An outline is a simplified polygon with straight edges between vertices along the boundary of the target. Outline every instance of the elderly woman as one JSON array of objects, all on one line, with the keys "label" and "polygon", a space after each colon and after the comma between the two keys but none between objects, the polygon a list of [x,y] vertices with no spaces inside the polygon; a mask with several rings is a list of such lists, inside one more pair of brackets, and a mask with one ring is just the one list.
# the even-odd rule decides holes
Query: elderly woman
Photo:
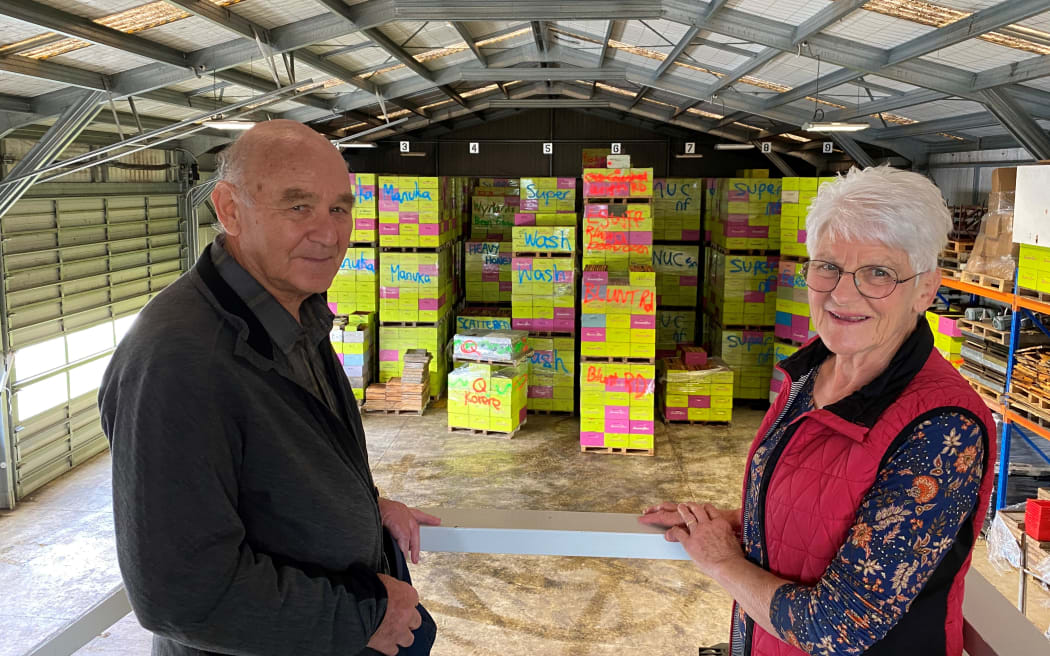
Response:
[{"label": "elderly woman", "polygon": [[812,319],[819,335],[780,365],[789,382],[766,415],[748,454],[741,509],[723,510],[702,503],[666,503],[647,509],[640,522],[669,528],[665,539],[681,542],[701,572],[715,579],[735,600],[730,644],[734,655],[838,654],[961,655],[963,582],[991,491],[995,442],[991,412],[934,348],[931,331],[922,316],[940,285],[935,259],[947,240],[951,218],[936,186],[916,173],[881,167],[855,170],[820,189],[807,218],[807,248],[812,258],[804,267]]}]

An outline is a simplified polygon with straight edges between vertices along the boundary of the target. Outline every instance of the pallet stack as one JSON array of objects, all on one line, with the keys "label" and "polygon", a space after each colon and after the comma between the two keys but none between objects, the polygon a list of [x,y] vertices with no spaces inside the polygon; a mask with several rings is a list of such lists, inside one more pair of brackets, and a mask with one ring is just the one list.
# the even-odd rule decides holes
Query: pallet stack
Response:
[{"label": "pallet stack", "polygon": [[375,312],[356,312],[348,315],[336,315],[330,337],[333,348],[347,378],[359,406],[364,402],[366,389],[372,378],[374,364]]},{"label": "pallet stack", "polygon": [[[538,361],[530,364],[530,384],[528,392],[528,409],[535,412],[572,413],[575,406],[573,376],[574,370],[574,347],[562,350],[573,342],[576,332],[576,261],[577,243],[575,226],[543,225],[518,225],[513,228],[512,246],[512,328],[529,332],[529,341],[543,346],[539,353],[549,353],[549,358],[537,354]],[[562,214],[570,218],[575,225],[576,214]]]},{"label": "pallet stack", "polygon": [[369,173],[349,173],[350,181],[354,196],[354,205],[351,213],[353,220],[353,229],[350,240],[351,243],[366,243],[374,245],[377,241],[378,214],[377,205],[378,196],[376,186],[376,175]]},{"label": "pallet stack", "polygon": [[663,360],[663,374],[660,380],[660,392],[659,396],[662,416],[666,423],[729,423],[732,417],[733,395],[733,372],[727,365],[716,358],[703,358],[704,361],[692,361],[686,351],[681,356]]},{"label": "pallet stack", "polygon": [[514,224],[514,216],[520,211],[520,180],[516,178],[479,178],[476,185],[471,190],[471,218],[470,239],[484,241],[508,241]]},{"label": "pallet stack", "polygon": [[519,213],[547,215],[560,214],[565,214],[573,216],[571,225],[575,225],[576,205],[576,178],[538,177],[540,178],[521,178],[519,190]]},{"label": "pallet stack", "polygon": [[467,303],[510,303],[512,287],[511,280],[511,245],[509,241],[483,241],[471,239],[465,242],[465,299]]},{"label": "pallet stack", "polygon": [[457,312],[456,317],[455,331],[460,332],[470,330],[512,330],[510,308],[499,306],[468,306]]},{"label": "pallet stack", "polygon": [[769,397],[772,378],[774,328],[776,321],[777,280],[779,271],[781,180],[762,177],[766,170],[738,171],[738,178],[722,179],[707,183],[708,197],[712,205],[708,218],[708,246],[705,252],[704,337],[713,352],[734,370],[734,397],[741,399],[764,399]]},{"label": "pallet stack", "polygon": [[388,176],[379,176],[379,198],[378,203],[379,227],[379,242],[381,247],[436,249],[454,240],[453,219],[441,213],[440,184],[438,177]]},{"label": "pallet stack", "polygon": [[448,377],[448,431],[506,437],[511,438],[526,421],[529,360],[528,335],[522,331],[468,331],[455,334],[453,341],[453,368]]},{"label": "pallet stack", "polygon": [[934,337],[934,347],[954,368],[959,369],[965,362],[961,356],[961,349],[965,341],[957,324],[957,320],[963,317],[962,313],[944,310],[931,310],[924,313]]},{"label": "pallet stack", "polygon": [[[1010,336],[1010,324],[1008,320],[995,319],[989,310],[976,315],[970,310],[971,318],[956,319],[957,328],[963,340],[958,352],[962,362],[959,370],[961,375],[967,379],[973,389],[990,405],[996,409],[1001,398],[1006,392],[1006,378],[1008,367]],[[1050,342],[1046,335],[1035,327],[1022,324],[1015,347],[1019,350],[1044,346]]]},{"label": "pallet stack", "polygon": [[404,356],[403,372],[401,376],[393,377],[385,383],[370,385],[367,390],[367,399],[363,407],[364,411],[370,413],[423,415],[428,405],[430,398],[430,363],[432,359],[430,353],[423,349],[408,349]]},{"label": "pallet stack", "polygon": [[1035,424],[1050,429],[1050,379],[1046,373],[1050,367],[1050,346],[1035,346],[1017,350],[1012,376],[1011,386],[1008,401],[1011,409]]}]

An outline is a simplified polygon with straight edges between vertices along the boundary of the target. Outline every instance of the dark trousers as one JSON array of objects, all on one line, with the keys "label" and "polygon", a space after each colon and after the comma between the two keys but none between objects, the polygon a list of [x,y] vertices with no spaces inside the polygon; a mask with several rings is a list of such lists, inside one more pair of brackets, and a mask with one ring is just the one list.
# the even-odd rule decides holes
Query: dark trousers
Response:
[{"label": "dark trousers", "polygon": [[[427,610],[420,604],[417,609],[421,616],[422,620],[420,627],[413,631],[414,641],[410,647],[401,647],[398,652],[398,656],[429,656],[432,647],[435,640],[437,627],[435,622]],[[412,584],[407,562],[399,547],[384,528],[384,549],[394,577],[406,583]],[[359,656],[373,656],[380,655],[382,653],[367,647]]]}]

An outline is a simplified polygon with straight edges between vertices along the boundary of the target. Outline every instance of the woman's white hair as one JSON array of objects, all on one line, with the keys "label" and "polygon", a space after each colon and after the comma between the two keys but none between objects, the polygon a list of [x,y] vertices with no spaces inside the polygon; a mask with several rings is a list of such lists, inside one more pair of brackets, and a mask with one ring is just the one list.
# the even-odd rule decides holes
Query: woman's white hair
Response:
[{"label": "woman's white hair", "polygon": [[873,241],[904,251],[916,273],[937,269],[937,255],[946,245],[952,226],[951,215],[937,186],[923,175],[886,166],[879,166],[863,169],[851,168],[847,174],[821,186],[806,219],[806,244],[809,252],[813,253],[821,242],[829,238],[847,241]]}]

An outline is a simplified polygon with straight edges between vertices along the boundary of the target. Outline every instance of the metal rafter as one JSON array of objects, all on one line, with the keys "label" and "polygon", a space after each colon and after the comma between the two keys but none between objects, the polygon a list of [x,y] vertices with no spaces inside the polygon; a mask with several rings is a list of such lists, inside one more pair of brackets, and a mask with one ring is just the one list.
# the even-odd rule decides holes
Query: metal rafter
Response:
[{"label": "metal rafter", "polygon": [[672,114],[672,119],[675,119],[684,114],[690,109],[694,108],[702,103],[704,101],[695,101],[690,103],[682,105],[681,107],[677,108],[673,115]]},{"label": "metal rafter", "polygon": [[1023,109],[1005,90],[987,89],[979,92],[984,99],[984,104],[989,110],[1003,125],[1036,159],[1043,160],[1050,159],[1050,138],[1047,134]]},{"label": "metal rafter", "polygon": [[[432,72],[416,60],[377,28],[370,28],[361,31],[381,48],[419,76],[428,81],[434,81]],[[462,107],[467,108],[467,103],[461,96],[446,85],[437,85],[439,90]]]},{"label": "metal rafter", "polygon": [[968,129],[995,126],[1000,124],[999,118],[986,111],[958,116],[924,121],[907,125],[899,125],[870,131],[870,134],[881,139],[892,139],[910,137],[921,135],[934,134],[941,132],[955,132]]},{"label": "metal rafter", "polygon": [[897,64],[957,44],[985,33],[1047,11],[1048,7],[1046,0],[1011,0],[975,13],[967,17],[894,47],[887,54],[886,65]]},{"label": "metal rafter", "polygon": [[705,20],[713,16],[721,9],[725,6],[728,0],[712,0],[708,5],[704,14],[704,18]]},{"label": "metal rafter", "polygon": [[591,81],[598,80],[626,80],[626,71],[622,69],[609,67],[599,68],[582,68],[575,67],[558,69],[516,68],[499,68],[477,69],[463,68],[459,70],[458,80],[476,82],[544,81],[575,80]]},{"label": "metal rafter", "polygon": [[733,84],[769,62],[776,57],[783,53],[779,50],[774,48],[766,48],[735,69],[729,74],[722,77],[711,87],[710,91],[713,93]]},{"label": "metal rafter", "polygon": [[[796,177],[798,175],[778,153],[775,152],[763,153],[763,155],[772,162],[783,175],[789,177]],[[750,142],[761,152],[761,143],[755,139]]]},{"label": "metal rafter", "polygon": [[[687,31],[657,68],[653,75],[653,79],[658,80],[670,69],[678,58],[692,42],[701,29],[697,26],[691,26]],[[630,106],[632,108],[640,102],[649,91],[649,87],[643,86],[641,90],[635,96]]]},{"label": "metal rafter", "polygon": [[480,49],[464,23],[459,21],[451,21],[450,23],[467,45],[477,60],[483,67],[487,67],[486,58]]},{"label": "metal rafter", "polygon": [[767,100],[763,106],[769,108],[773,108],[807,98],[822,89],[826,91],[857,78],[861,75],[849,69],[844,68],[794,88],[788,91],[780,93]]},{"label": "metal rafter", "polygon": [[799,25],[794,32],[792,40],[793,44],[797,45],[814,34],[821,32],[829,26],[842,19],[865,4],[869,0],[836,0]]},{"label": "metal rafter", "polygon": [[929,102],[945,99],[949,95],[935,91],[923,89],[899,95],[883,98],[826,114],[826,120],[844,121],[859,117],[897,110]]},{"label": "metal rafter", "polygon": [[840,133],[833,133],[828,136],[859,165],[865,168],[875,166],[875,162],[867,152],[852,138]]}]

